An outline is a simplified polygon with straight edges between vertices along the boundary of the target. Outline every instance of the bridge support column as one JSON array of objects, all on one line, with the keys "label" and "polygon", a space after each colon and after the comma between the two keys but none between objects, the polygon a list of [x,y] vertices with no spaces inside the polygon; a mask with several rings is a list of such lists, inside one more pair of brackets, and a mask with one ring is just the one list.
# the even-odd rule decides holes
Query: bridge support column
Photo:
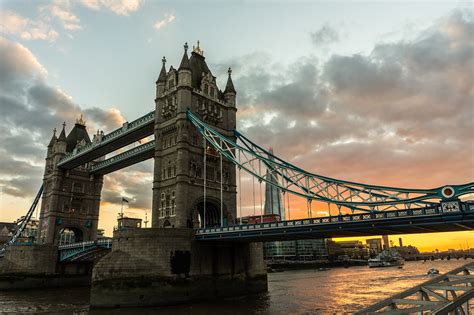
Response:
[{"label": "bridge support column", "polygon": [[267,291],[267,277],[261,244],[249,243],[232,243],[228,242],[210,243],[195,241],[193,229],[173,229],[154,228],[150,229],[124,230],[114,232],[113,251],[102,258],[94,268],[92,282],[91,307],[112,307],[168,305],[221,297],[232,297]]}]

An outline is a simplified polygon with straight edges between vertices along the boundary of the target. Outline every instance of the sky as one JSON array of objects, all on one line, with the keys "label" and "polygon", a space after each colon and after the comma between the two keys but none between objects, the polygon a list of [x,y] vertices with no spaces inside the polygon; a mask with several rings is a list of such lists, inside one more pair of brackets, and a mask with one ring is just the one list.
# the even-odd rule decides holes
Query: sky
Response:
[{"label": "sky", "polygon": [[[432,188],[447,184],[459,184],[474,181],[474,27],[473,2],[469,2],[339,1],[149,1],[142,0],[12,1],[0,0],[0,221],[11,221],[26,213],[41,183],[46,149],[54,128],[60,128],[64,120],[70,129],[76,118],[83,113],[90,133],[98,129],[109,131],[154,109],[155,85],[164,55],[168,61],[167,66],[179,66],[185,41],[192,47],[199,40],[208,64],[220,87],[224,88],[228,66],[233,68],[232,74],[237,93],[238,129],[263,147],[273,147],[277,155],[306,170],[330,177],[371,184],[419,188]],[[142,217],[151,209],[152,161],[146,161],[105,177],[99,224],[110,235],[123,195],[130,200],[126,214]],[[418,245],[422,250],[474,247],[474,232],[404,235],[404,244]],[[300,217],[306,211],[304,201],[293,199],[292,218]],[[243,200],[243,214],[253,213],[252,201],[247,197]],[[249,187],[250,178],[244,177],[242,186]],[[248,197],[252,192],[244,188],[243,194]]]}]

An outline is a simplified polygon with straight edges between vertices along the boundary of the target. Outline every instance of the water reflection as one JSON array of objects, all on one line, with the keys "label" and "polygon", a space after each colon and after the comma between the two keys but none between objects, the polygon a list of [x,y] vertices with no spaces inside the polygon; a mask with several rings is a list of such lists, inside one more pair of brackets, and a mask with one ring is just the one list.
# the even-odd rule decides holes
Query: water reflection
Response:
[{"label": "water reflection", "polygon": [[404,269],[393,268],[371,269],[366,267],[336,268],[324,271],[312,270],[291,271],[269,274],[269,292],[265,294],[234,299],[220,299],[215,301],[184,305],[166,307],[102,310],[89,310],[89,289],[83,288],[40,290],[21,292],[0,292],[0,313],[29,314],[37,313],[58,314],[130,314],[137,313],[141,315],[156,314],[225,314],[329,314],[346,312],[351,313],[391,295],[429,279],[426,273],[429,268],[434,267],[438,269],[443,273],[469,262],[464,260],[450,260],[452,261],[418,262],[407,262]]}]

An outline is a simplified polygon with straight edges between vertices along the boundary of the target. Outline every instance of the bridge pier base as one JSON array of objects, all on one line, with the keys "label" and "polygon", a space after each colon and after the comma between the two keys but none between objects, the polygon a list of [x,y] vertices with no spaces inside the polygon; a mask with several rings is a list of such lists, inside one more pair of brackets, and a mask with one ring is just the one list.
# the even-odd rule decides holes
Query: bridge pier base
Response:
[{"label": "bridge pier base", "polygon": [[220,242],[211,243],[195,241],[193,229],[174,229],[152,228],[148,229],[119,230],[114,232],[112,252],[102,258],[92,272],[91,307],[113,307],[169,305],[222,297],[233,297],[267,291],[267,277],[261,244]]}]

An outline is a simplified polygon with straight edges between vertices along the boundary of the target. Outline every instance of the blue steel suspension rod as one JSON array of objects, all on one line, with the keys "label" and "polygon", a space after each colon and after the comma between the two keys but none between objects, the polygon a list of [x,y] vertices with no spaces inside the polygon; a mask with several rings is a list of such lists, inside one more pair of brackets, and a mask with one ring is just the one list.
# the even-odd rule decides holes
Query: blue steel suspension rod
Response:
[{"label": "blue steel suspension rod", "polygon": [[[201,121],[193,114],[188,112],[188,118],[204,137],[220,152],[237,165],[261,180],[265,180],[266,182],[283,190],[306,198],[333,203],[339,206],[344,206],[353,209],[368,211],[378,210],[382,206],[389,207],[381,210],[387,210],[390,208],[400,209],[396,206],[402,205],[406,208],[415,203],[424,206],[431,204],[428,200],[441,199],[447,196],[442,196],[441,191],[447,187],[445,186],[433,189],[413,189],[368,185],[334,179],[307,172],[283,160],[254,144],[247,138],[243,139],[241,134],[237,132],[235,134],[243,142],[247,141],[253,144],[254,148],[245,148],[228,139]],[[294,172],[297,180],[290,179],[291,183],[303,191],[303,193],[269,182],[260,174],[246,166],[252,161],[257,159],[262,161],[267,165],[274,165],[283,170]],[[324,188],[319,191],[326,190],[328,197],[312,192],[309,187],[303,187],[296,182],[306,177],[310,177],[315,185],[313,188],[325,184]],[[457,197],[474,192],[474,183],[470,183],[463,185],[458,185],[450,186],[452,189],[452,197]],[[236,159],[235,153],[235,149],[252,156],[252,160],[247,164]],[[350,193],[349,198],[355,197],[363,201],[348,200],[347,196],[344,200],[335,198],[344,198],[342,195],[348,192]],[[214,139],[216,138],[223,141],[226,145],[227,149]],[[329,195],[329,189],[337,190],[335,195]],[[405,199],[400,198],[401,193],[407,195]],[[408,194],[416,194],[419,196],[408,197]],[[362,206],[369,207],[370,209],[359,208]],[[337,191],[340,187],[344,190],[341,192]],[[276,167],[271,167],[272,171],[275,171]],[[321,183],[314,182],[317,178]],[[285,176],[280,170],[279,174]],[[369,196],[361,196],[362,193]],[[358,193],[355,195],[351,194],[354,192]]]}]

